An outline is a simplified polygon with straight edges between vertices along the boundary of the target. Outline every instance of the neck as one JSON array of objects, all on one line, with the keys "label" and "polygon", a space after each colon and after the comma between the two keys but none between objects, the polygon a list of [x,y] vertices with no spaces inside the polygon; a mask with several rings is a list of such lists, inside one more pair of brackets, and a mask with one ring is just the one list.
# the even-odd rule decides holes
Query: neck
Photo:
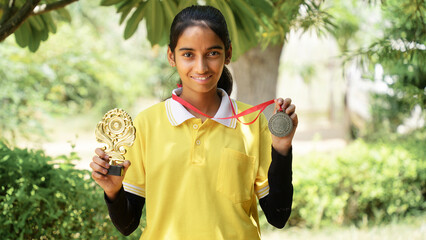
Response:
[{"label": "neck", "polygon": [[[217,88],[211,91],[203,93],[197,93],[191,92],[190,94],[184,90],[186,89],[184,87],[180,96],[180,97],[205,114],[209,115],[210,116],[214,116],[218,110],[220,106],[221,100],[217,92]],[[204,116],[195,112],[190,109],[187,108],[188,111],[196,117],[201,118],[203,122],[207,117]]]}]

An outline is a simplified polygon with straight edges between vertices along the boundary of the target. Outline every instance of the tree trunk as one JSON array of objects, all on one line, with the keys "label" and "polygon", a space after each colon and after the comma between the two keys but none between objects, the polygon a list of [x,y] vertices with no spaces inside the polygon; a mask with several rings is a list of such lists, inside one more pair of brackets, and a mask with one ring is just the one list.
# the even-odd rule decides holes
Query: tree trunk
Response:
[{"label": "tree trunk", "polygon": [[[233,76],[237,86],[237,100],[253,105],[256,105],[272,99],[276,97],[276,90],[278,77],[280,58],[283,47],[283,43],[278,45],[269,46],[265,49],[263,51],[261,45],[253,48],[240,57],[236,62],[232,63]],[[271,104],[264,112],[268,119],[272,114],[274,108]]]}]

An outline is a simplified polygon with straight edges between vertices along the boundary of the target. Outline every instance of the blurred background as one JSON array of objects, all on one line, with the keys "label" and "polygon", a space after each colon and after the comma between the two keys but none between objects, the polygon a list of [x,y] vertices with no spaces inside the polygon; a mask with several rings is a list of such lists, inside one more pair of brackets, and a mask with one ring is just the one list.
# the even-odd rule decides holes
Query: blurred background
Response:
[{"label": "blurred background", "polygon": [[[40,1],[2,0],[0,4],[0,207],[0,234],[7,239],[124,239],[109,221],[101,190],[90,178],[89,163],[98,144],[94,134],[95,126],[111,108],[123,108],[134,118],[142,110],[169,97],[178,80],[178,75],[168,64],[166,54],[170,24],[175,14],[190,4],[208,4],[219,8],[226,17],[233,46],[233,62],[229,65],[235,81],[233,98],[255,105],[276,97],[291,97],[296,106],[300,123],[293,144],[293,170],[294,200],[292,214],[284,230],[273,229],[260,211],[263,239],[423,239],[426,234],[425,196],[426,192],[426,131],[425,126],[426,64],[426,1],[420,0],[295,0],[208,0],[204,1],[158,0],[44,0]],[[143,218],[139,229],[127,238],[138,240],[145,223]],[[269,118],[273,109],[267,108],[265,115]]]}]

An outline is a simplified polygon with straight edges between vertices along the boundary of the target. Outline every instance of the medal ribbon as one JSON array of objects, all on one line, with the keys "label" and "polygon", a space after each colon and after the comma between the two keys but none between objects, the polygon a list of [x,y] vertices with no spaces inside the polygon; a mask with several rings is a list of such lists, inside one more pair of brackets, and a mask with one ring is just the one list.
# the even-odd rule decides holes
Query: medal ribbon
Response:
[{"label": "medal ribbon", "polygon": [[[231,106],[233,114],[233,116],[222,118],[215,118],[206,114],[202,112],[192,105],[183,99],[179,97],[175,94],[172,94],[172,99],[178,102],[184,106],[206,117],[213,119],[230,119],[235,118],[241,123],[247,125],[249,125],[255,122],[267,106],[274,103],[274,99],[265,102],[258,105],[252,107],[238,114],[236,114],[234,107],[230,98],[229,99]],[[255,119],[250,122],[246,123],[247,122],[242,122],[239,118],[241,117],[249,114],[255,112],[255,111],[259,111],[259,112]],[[280,105],[280,109],[281,111],[281,107]]]}]

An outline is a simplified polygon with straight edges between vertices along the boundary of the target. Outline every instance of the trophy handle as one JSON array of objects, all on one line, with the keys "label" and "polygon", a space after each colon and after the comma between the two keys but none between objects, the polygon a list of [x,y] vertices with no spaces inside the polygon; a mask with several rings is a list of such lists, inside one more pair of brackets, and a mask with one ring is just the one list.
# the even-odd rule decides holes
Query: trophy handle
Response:
[{"label": "trophy handle", "polygon": [[118,164],[121,164],[125,161],[121,160],[118,160],[114,159],[109,162],[111,162],[110,167],[108,170],[108,175],[123,176],[124,168],[124,166]]},{"label": "trophy handle", "polygon": [[110,169],[109,167],[107,175],[122,176],[123,176],[124,171],[124,167],[121,165],[110,165]]}]

